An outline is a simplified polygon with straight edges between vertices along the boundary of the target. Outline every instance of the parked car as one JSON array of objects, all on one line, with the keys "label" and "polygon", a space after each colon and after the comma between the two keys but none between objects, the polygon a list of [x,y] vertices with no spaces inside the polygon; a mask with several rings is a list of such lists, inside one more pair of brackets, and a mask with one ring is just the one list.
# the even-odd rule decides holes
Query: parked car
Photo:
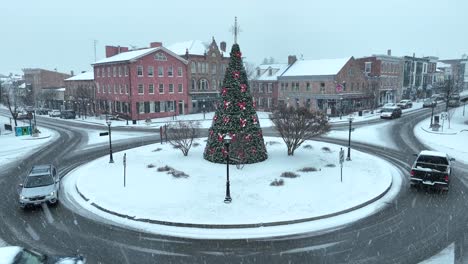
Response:
[{"label": "parked car", "polygon": [[52,256],[43,254],[38,252],[34,250],[24,248],[16,246],[9,246],[5,247],[0,247],[0,263],[3,264],[86,264],[86,260],[82,255],[74,256]]},{"label": "parked car", "polygon": [[398,104],[397,102],[397,106],[398,106],[403,109],[411,108],[412,106],[412,101],[410,100],[401,100]]},{"label": "parked car", "polygon": [[432,98],[428,98],[424,100],[423,104],[423,108],[430,107],[436,107],[437,105],[437,101]]},{"label": "parked car", "polygon": [[34,165],[25,179],[23,183],[19,185],[21,189],[19,195],[19,204],[21,208],[25,208],[29,206],[39,205],[46,202],[52,205],[57,205],[59,197],[58,193],[60,185],[60,178],[56,168],[52,165]]},{"label": "parked car", "polygon": [[51,111],[50,109],[46,108],[39,108],[37,109],[36,110],[36,114],[41,115],[48,115],[49,111]]},{"label": "parked car", "polygon": [[449,98],[448,105],[450,107],[456,107],[460,106],[460,100],[458,99],[451,98],[450,100]]},{"label": "parked car", "polygon": [[410,174],[410,178],[411,186],[421,186],[423,185],[435,187],[448,191],[450,181],[451,169],[451,161],[454,161],[455,159],[449,157],[446,153],[425,150],[416,155],[417,157],[411,169]]},{"label": "parked car", "polygon": [[59,111],[61,110],[57,110],[55,109],[50,111],[49,110],[48,115],[51,117],[60,117],[61,112]]},{"label": "parked car", "polygon": [[392,119],[394,118],[401,117],[402,113],[402,111],[400,107],[394,106],[392,107],[386,107],[382,108],[380,116],[381,119],[388,118]]},{"label": "parked car", "polygon": [[61,111],[60,118],[67,119],[74,119],[76,118],[76,114],[75,111],[71,110],[63,110],[65,111]]},{"label": "parked car", "polygon": [[21,113],[17,113],[17,118],[15,119],[20,120],[29,120],[33,118],[33,116],[32,112],[19,112]]}]

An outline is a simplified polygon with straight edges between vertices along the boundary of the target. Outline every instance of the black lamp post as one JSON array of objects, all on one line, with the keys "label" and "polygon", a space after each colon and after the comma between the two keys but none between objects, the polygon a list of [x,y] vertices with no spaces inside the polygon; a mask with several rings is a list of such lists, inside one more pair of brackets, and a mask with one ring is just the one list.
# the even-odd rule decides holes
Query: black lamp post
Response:
[{"label": "black lamp post", "polygon": [[353,118],[351,117],[348,118],[349,122],[349,132],[348,147],[348,151],[346,160],[349,161],[351,160],[350,153],[351,139],[352,123]]},{"label": "black lamp post", "polygon": [[343,99],[344,98],[340,97],[340,121],[342,119],[343,109],[343,102],[342,104]]},{"label": "black lamp post", "polygon": [[109,148],[110,158],[109,163],[114,163],[112,150],[111,133],[111,121],[110,119],[106,121],[107,125],[108,125],[109,139]]},{"label": "black lamp post", "polygon": [[432,103],[431,106],[432,110],[431,114],[430,127],[431,129],[433,125],[433,118],[435,105]]},{"label": "black lamp post", "polygon": [[205,111],[206,113],[205,106],[205,99],[203,99],[203,107],[202,105],[203,109],[203,119],[205,119]]},{"label": "black lamp post", "polygon": [[229,165],[230,161],[229,152],[229,146],[231,141],[231,137],[228,135],[227,134],[224,138],[224,140],[226,148],[227,153],[226,158],[227,171],[226,186],[226,195],[224,201],[226,203],[231,203],[232,199],[230,195],[230,189],[229,170]]}]

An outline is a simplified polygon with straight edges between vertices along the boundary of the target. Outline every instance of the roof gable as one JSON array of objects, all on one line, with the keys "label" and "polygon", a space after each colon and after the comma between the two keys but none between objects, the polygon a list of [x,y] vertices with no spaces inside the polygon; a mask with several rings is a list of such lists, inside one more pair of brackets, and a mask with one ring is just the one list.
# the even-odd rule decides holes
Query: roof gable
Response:
[{"label": "roof gable", "polygon": [[346,57],[348,58],[334,59],[307,60],[298,60],[287,69],[281,76],[312,76],[331,75],[335,75],[339,73],[339,72],[352,57]]},{"label": "roof gable", "polygon": [[121,53],[111,57],[100,60],[92,64],[93,65],[103,64],[110,63],[122,62],[134,60],[148,55],[158,51],[163,51],[176,58],[186,64],[189,63],[184,59],[170,50],[162,46],[159,47],[149,48],[148,48],[130,51]]}]

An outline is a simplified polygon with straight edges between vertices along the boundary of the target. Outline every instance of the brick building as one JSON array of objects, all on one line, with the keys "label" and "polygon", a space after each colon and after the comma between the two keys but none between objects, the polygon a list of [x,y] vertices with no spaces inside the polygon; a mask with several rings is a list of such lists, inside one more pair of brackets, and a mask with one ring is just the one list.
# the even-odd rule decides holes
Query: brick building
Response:
[{"label": "brick building", "polygon": [[187,91],[187,69],[188,61],[162,46],[162,42],[152,42],[149,48],[130,50],[126,47],[106,46],[106,58],[94,63],[94,77],[96,84],[96,107],[98,112],[116,112],[128,114],[132,120],[141,120],[153,118],[171,116],[188,113],[191,105]]},{"label": "brick building", "polygon": [[395,103],[401,100],[403,83],[403,71],[404,61],[401,57],[391,56],[391,50],[388,50],[387,55],[374,55],[367,57],[355,59],[359,64],[361,70],[364,74],[367,80],[367,85],[373,98],[373,103],[372,107],[375,108],[380,105],[388,103]]},{"label": "brick building", "polygon": [[31,97],[32,103],[37,107],[45,106],[53,108],[60,107],[58,106],[64,103],[59,101],[61,96],[56,96],[56,95],[62,93],[65,86],[64,80],[72,76],[72,75],[55,71],[51,71],[43,69],[37,68],[27,68],[23,69],[24,75],[24,79],[26,84],[26,88],[31,92]]},{"label": "brick building", "polygon": [[220,88],[224,79],[224,74],[230,59],[229,53],[226,53],[226,43],[221,41],[219,49],[214,37],[209,45],[197,40],[176,43],[167,47],[171,51],[188,61],[187,87],[189,87],[188,92],[192,103],[190,112],[193,113],[204,111],[213,111],[215,107],[215,102],[218,101]]},{"label": "brick building", "polygon": [[468,89],[468,67],[467,69],[468,58],[466,56],[461,59],[453,59],[441,60],[439,61],[449,65],[450,64],[452,77],[454,81],[454,83],[456,87],[460,92],[466,89]]},{"label": "brick building", "polygon": [[256,106],[257,110],[270,111],[278,106],[278,98],[279,86],[278,77],[288,68],[289,64],[285,63],[281,64],[263,64],[257,67],[255,74],[250,86],[252,96],[256,102]]},{"label": "brick building", "polygon": [[65,79],[65,92],[64,96],[65,106],[66,109],[71,109],[78,113],[78,115],[89,115],[95,113],[95,94],[96,94],[94,78],[94,71],[88,71],[69,78]]},{"label": "brick building", "polygon": [[369,108],[372,103],[372,97],[369,92],[368,82],[360,68],[359,62],[352,57],[341,59],[307,60],[296,60],[296,56],[288,56],[288,62],[289,66],[285,72],[278,77],[279,84],[278,103],[296,107],[303,106],[312,109],[323,111],[330,115],[337,115],[344,114],[354,111]]}]

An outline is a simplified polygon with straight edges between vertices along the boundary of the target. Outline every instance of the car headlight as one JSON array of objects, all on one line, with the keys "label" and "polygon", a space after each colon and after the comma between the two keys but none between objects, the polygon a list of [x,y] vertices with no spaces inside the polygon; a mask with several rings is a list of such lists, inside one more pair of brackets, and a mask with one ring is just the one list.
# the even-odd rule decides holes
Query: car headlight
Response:
[{"label": "car headlight", "polygon": [[50,193],[49,196],[54,196],[55,195],[55,191],[54,191]]},{"label": "car headlight", "polygon": [[27,198],[24,196],[20,196],[20,199],[25,200]]}]

